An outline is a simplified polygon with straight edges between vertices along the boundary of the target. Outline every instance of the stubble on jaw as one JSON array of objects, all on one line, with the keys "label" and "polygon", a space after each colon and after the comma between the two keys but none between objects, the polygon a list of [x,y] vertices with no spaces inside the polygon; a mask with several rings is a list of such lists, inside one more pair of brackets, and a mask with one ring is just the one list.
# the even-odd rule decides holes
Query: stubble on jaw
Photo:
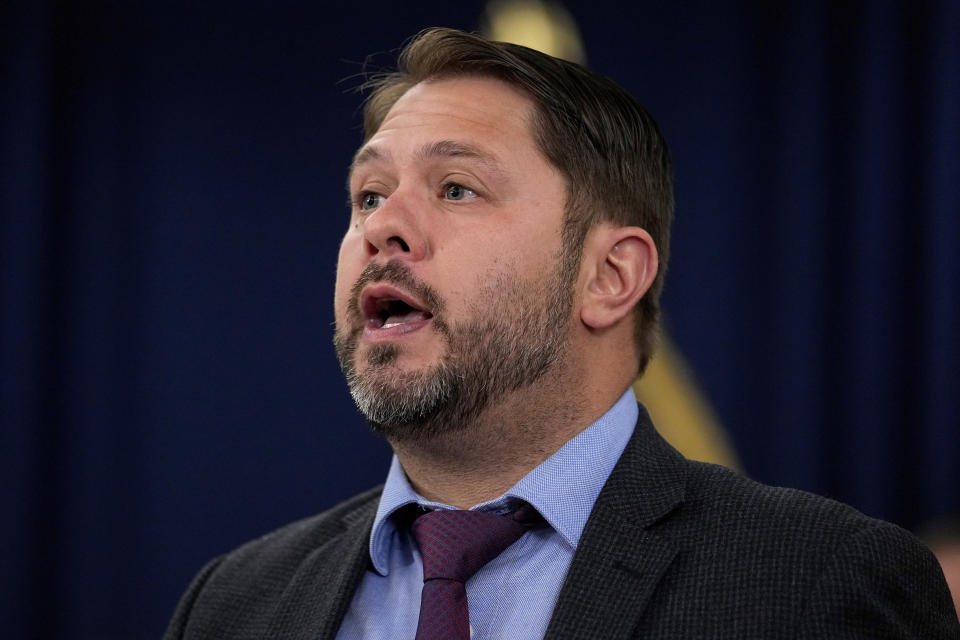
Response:
[{"label": "stubble on jaw", "polygon": [[[333,343],[353,398],[372,429],[393,443],[415,445],[463,432],[482,419],[488,408],[510,393],[534,384],[559,363],[566,353],[573,294],[570,262],[562,259],[547,279],[519,280],[502,272],[494,281],[478,286],[478,294],[468,310],[468,320],[451,326],[444,320],[442,299],[426,285],[416,280],[404,264],[392,261],[386,265],[369,265],[353,288],[345,327],[338,324]],[[430,305],[433,316],[432,326],[444,342],[444,354],[440,361],[424,370],[404,371],[395,366],[402,349],[396,345],[375,345],[358,357],[358,341],[364,327],[357,300],[362,286],[371,281],[382,281],[405,287]],[[362,372],[357,370],[357,357],[366,358]]]}]

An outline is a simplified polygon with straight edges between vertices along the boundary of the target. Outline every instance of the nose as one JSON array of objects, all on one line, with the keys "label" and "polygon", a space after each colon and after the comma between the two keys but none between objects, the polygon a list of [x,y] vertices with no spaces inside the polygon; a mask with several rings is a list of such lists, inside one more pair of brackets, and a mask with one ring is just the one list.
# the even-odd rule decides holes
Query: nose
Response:
[{"label": "nose", "polygon": [[397,258],[408,260],[421,260],[426,256],[428,243],[422,226],[423,222],[417,214],[418,208],[412,197],[398,190],[391,194],[382,205],[365,217],[363,227],[366,252],[370,258],[378,257],[385,260]]}]

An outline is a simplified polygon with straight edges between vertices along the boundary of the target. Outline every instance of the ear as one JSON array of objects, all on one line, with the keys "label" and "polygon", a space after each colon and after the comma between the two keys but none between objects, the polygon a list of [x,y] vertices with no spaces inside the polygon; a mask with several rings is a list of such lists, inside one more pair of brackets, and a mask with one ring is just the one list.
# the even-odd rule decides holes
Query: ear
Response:
[{"label": "ear", "polygon": [[586,274],[584,293],[580,314],[582,322],[592,329],[604,329],[614,325],[630,313],[637,302],[645,295],[655,278],[658,268],[658,254],[652,238],[648,232],[638,227],[614,227],[607,225],[601,225],[591,230],[586,239],[582,264]]}]

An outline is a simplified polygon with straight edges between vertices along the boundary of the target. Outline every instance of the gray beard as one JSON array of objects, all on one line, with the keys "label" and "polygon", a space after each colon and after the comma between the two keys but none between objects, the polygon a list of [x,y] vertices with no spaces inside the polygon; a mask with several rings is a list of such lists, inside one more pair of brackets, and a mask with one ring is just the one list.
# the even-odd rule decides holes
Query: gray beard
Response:
[{"label": "gray beard", "polygon": [[[403,263],[392,262],[384,266],[370,265],[353,289],[355,301],[364,284],[371,281],[393,282],[416,293],[421,300],[430,300],[434,316],[431,326],[442,338],[447,349],[439,363],[419,371],[399,371],[394,365],[401,351],[396,345],[376,345],[366,352],[366,368],[358,374],[356,366],[357,346],[363,323],[348,332],[338,325],[334,339],[337,356],[354,400],[373,430],[391,441],[420,441],[463,430],[477,422],[488,408],[506,394],[531,385],[552,368],[565,353],[572,300],[572,280],[562,267],[546,282],[520,282],[502,275],[494,283],[483,286],[476,298],[484,303],[472,305],[468,315],[475,320],[449,326],[442,317],[442,301],[431,289],[415,281]],[[357,306],[352,299],[350,306],[354,312]]]}]

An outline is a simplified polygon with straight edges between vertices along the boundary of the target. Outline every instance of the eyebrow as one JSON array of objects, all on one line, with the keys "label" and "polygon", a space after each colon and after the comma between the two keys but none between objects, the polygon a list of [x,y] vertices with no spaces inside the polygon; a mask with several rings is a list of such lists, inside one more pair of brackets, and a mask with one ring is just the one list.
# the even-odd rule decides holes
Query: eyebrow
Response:
[{"label": "eyebrow", "polygon": [[[505,175],[503,170],[495,155],[468,144],[451,140],[440,140],[425,145],[416,151],[415,158],[420,161],[426,161],[438,158],[467,158],[478,161],[487,171],[502,179]],[[391,153],[374,146],[365,146],[357,152],[350,167],[350,176],[362,165],[389,158]]]}]

